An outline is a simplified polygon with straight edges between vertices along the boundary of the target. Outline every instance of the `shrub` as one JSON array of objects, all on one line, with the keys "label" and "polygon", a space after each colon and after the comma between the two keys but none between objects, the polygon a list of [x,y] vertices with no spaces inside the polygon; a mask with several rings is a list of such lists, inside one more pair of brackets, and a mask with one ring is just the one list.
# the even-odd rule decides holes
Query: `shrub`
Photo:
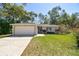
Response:
[{"label": "shrub", "polygon": [[77,47],[79,48],[79,32],[76,32],[75,34],[77,43]]},{"label": "shrub", "polygon": [[0,34],[9,34],[11,31],[11,27],[8,21],[4,20],[5,19],[0,19]]},{"label": "shrub", "polygon": [[59,34],[66,34],[70,33],[69,29],[67,29],[69,28],[64,25],[60,25],[58,31]]}]

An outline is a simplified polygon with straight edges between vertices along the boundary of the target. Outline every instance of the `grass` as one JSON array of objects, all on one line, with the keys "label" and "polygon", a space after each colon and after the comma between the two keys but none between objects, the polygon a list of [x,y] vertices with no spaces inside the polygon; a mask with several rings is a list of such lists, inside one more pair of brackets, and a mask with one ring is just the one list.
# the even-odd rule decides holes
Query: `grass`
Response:
[{"label": "grass", "polygon": [[73,34],[58,35],[55,34],[51,35],[46,35],[42,37],[34,37],[28,46],[24,51],[22,54],[22,56],[78,56],[79,54],[79,49],[76,47],[77,45],[76,41],[75,36],[71,35]]},{"label": "grass", "polygon": [[0,38],[7,37],[11,35],[12,34],[8,34],[4,35],[0,35]]}]

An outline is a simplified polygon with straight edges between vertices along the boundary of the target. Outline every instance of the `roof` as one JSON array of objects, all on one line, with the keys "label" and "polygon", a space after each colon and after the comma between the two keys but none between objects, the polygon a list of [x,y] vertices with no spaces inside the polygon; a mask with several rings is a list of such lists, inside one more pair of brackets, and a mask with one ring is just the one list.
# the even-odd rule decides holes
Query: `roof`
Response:
[{"label": "roof", "polygon": [[31,25],[35,25],[45,27],[59,27],[59,25],[55,25],[43,24],[34,24],[22,23],[17,23],[15,24],[11,24],[12,26],[23,25],[29,25],[27,26]]},{"label": "roof", "polygon": [[59,25],[53,25],[45,24],[41,24],[37,26],[48,27],[59,27]]},{"label": "roof", "polygon": [[23,23],[18,23],[14,24],[10,24],[13,26],[20,25],[35,25],[37,24],[33,24]]}]

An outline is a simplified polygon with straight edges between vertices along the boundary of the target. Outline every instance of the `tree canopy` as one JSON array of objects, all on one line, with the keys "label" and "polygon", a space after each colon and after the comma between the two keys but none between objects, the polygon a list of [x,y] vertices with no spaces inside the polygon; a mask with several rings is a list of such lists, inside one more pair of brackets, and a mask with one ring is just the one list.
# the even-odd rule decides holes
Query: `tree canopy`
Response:
[{"label": "tree canopy", "polygon": [[36,13],[32,12],[29,12],[25,10],[23,5],[20,5],[8,3],[3,3],[2,2],[1,7],[0,9],[2,13],[0,13],[1,16],[9,20],[11,24],[12,23],[15,23],[20,22],[18,23],[23,22],[28,22],[29,20],[33,21],[34,17],[36,17]]}]

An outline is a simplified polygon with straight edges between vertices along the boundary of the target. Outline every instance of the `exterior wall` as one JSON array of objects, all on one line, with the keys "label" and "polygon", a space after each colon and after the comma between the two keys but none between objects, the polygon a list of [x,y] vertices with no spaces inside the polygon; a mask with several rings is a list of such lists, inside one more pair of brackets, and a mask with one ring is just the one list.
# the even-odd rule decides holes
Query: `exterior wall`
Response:
[{"label": "exterior wall", "polygon": [[12,26],[12,35],[16,34],[15,33],[15,28],[16,27]]},{"label": "exterior wall", "polygon": [[38,34],[38,27],[39,26],[35,25],[35,34]]}]

